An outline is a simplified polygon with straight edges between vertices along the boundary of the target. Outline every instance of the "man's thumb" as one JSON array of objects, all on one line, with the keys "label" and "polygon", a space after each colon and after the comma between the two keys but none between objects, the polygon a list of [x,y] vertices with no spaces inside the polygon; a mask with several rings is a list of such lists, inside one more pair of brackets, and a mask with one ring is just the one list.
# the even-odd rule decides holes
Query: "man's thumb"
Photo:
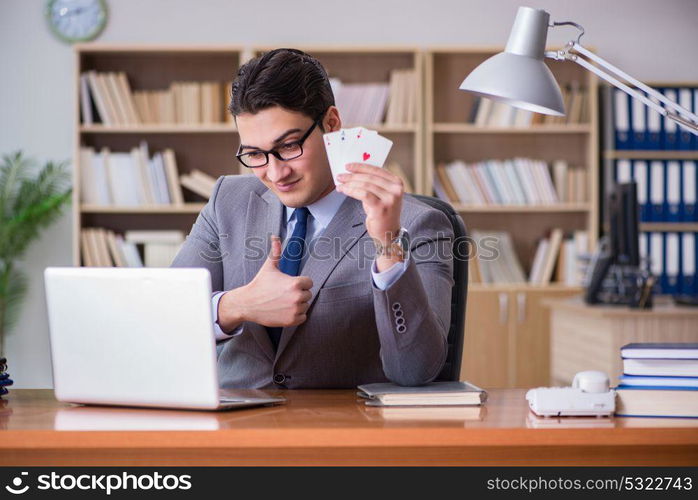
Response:
[{"label": "man's thumb", "polygon": [[272,267],[278,269],[279,263],[280,258],[282,253],[281,246],[281,239],[277,236],[271,236],[271,248],[269,254],[265,263],[265,267]]}]

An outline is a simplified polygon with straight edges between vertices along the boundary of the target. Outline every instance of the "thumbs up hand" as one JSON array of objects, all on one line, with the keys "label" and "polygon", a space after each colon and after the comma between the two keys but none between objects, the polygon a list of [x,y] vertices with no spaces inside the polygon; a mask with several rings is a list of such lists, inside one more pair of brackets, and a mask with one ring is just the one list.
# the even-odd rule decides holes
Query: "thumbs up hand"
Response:
[{"label": "thumbs up hand", "polygon": [[309,307],[309,301],[312,296],[310,290],[313,285],[311,278],[300,276],[290,276],[278,270],[282,253],[280,237],[272,236],[270,253],[257,274],[250,283],[239,288],[228,291],[221,297],[218,307],[218,323],[224,331],[230,331],[246,320],[266,326],[278,327],[293,326],[303,323],[307,318],[306,313]]}]

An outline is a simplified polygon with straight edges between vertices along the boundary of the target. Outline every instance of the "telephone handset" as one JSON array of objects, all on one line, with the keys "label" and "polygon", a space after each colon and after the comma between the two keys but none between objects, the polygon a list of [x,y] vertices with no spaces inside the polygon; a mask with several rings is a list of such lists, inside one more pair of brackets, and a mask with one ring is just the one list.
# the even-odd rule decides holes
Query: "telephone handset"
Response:
[{"label": "telephone handset", "polygon": [[526,395],[531,410],[536,414],[542,416],[611,416],[615,410],[615,391],[609,388],[609,378],[604,372],[591,370],[577,373],[574,378],[571,387],[542,387],[529,390]]}]

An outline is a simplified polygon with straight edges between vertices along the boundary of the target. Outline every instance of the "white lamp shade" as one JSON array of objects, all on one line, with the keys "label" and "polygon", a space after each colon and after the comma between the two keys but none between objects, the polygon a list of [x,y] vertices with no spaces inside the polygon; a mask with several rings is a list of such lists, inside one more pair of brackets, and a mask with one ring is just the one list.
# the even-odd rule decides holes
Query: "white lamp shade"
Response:
[{"label": "white lamp shade", "polygon": [[520,7],[513,25],[505,51],[487,59],[468,75],[459,88],[466,91],[520,108],[540,113],[558,116],[564,116],[564,105],[561,93],[552,73],[543,61],[549,18],[549,14],[543,10],[526,7]]},{"label": "white lamp shade", "polygon": [[560,116],[565,115],[563,99],[559,87],[550,70],[543,61],[524,56],[506,52],[502,52],[488,59],[482,63],[466,77],[459,88],[466,91],[520,108],[539,113]]}]

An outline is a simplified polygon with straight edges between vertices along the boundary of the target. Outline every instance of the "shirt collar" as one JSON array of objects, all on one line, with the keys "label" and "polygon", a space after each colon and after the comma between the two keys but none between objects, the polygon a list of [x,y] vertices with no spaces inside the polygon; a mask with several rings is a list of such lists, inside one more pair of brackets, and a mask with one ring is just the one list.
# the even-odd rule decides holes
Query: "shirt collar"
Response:
[{"label": "shirt collar", "polygon": [[[337,212],[340,206],[347,196],[333,189],[331,192],[315,202],[307,206],[310,213],[317,222],[321,228],[327,227],[334,216]],[[295,210],[295,208],[284,206],[287,224],[290,220]]]}]

